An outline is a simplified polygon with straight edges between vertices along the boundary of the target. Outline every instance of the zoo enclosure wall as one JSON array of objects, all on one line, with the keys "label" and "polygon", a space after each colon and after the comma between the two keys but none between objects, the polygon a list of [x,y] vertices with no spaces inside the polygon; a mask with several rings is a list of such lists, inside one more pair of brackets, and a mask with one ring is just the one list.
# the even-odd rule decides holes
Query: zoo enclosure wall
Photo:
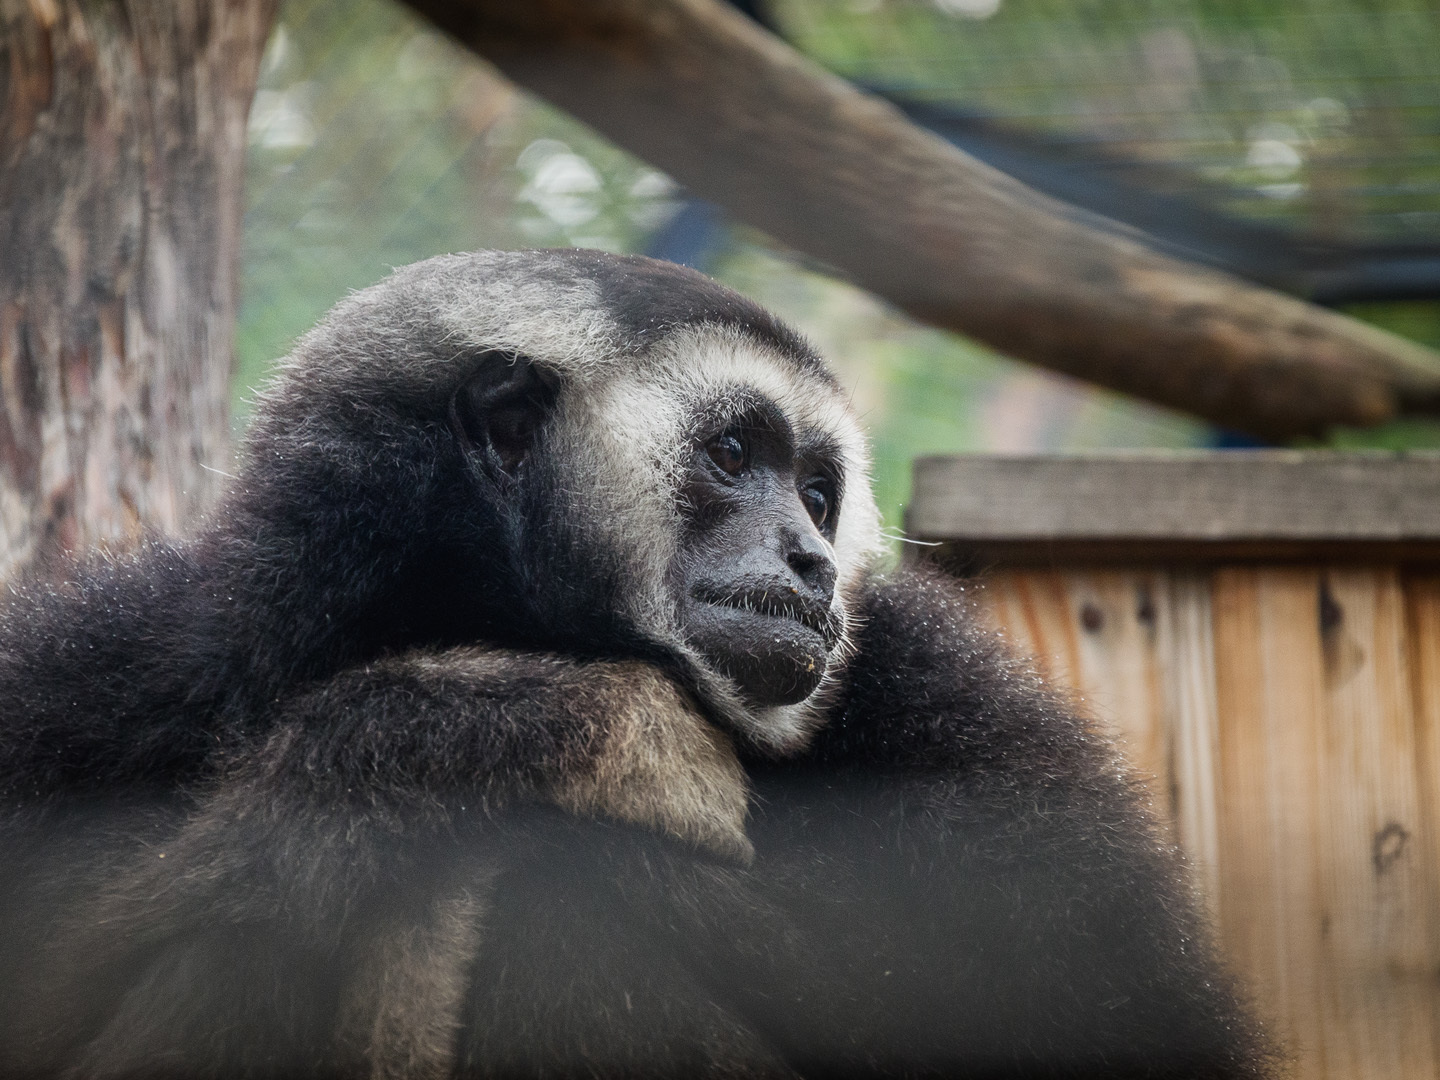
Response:
[{"label": "zoo enclosure wall", "polygon": [[1295,1058],[1300,1080],[1426,1080],[1440,1074],[1440,455],[1202,452],[1010,458],[976,456],[921,459],[916,463],[908,535],[938,546],[910,550],[976,582],[980,606],[1019,651],[1119,736],[1134,764],[1149,777],[1156,810],[1188,854],[1227,953]]}]

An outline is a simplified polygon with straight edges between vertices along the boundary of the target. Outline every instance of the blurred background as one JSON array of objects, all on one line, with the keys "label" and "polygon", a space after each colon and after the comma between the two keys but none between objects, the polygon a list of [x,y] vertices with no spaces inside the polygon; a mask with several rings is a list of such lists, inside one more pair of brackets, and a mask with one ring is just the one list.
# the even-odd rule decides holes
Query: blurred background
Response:
[{"label": "blurred background", "polygon": [[[825,67],[893,100],[918,122],[1042,191],[1145,231],[1155,247],[1309,297],[1433,346],[1440,342],[1440,9],[1419,0],[1121,0],[768,0],[738,6]],[[888,526],[899,526],[913,456],[933,452],[1254,445],[1203,422],[1003,358],[971,340],[924,326],[701,201],[568,115],[516,89],[485,63],[392,0],[287,0],[268,46],[250,119],[234,425],[244,428],[250,393],[292,341],[347,291],[373,283],[392,267],[451,250],[573,245],[652,254],[693,265],[770,307],[804,331],[833,363],[868,423],[876,452],[879,495]],[[1331,446],[1440,447],[1440,422],[1406,419],[1366,431],[1334,430]]]}]

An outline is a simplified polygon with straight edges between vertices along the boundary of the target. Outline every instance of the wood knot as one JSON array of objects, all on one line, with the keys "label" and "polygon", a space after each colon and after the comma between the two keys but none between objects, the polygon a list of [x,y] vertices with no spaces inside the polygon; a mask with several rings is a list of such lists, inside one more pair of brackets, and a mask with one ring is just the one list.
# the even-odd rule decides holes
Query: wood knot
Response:
[{"label": "wood knot", "polygon": [[1148,629],[1153,630],[1156,623],[1157,613],[1150,587],[1142,584],[1137,588],[1135,618]]},{"label": "wood knot", "polygon": [[1322,636],[1331,636],[1344,624],[1344,611],[1331,592],[1328,581],[1322,580],[1318,595],[1318,616],[1319,628]]},{"label": "wood knot", "polygon": [[1409,832],[1397,823],[1391,822],[1375,834],[1372,846],[1372,858],[1377,876],[1382,875],[1401,858],[1409,838]]}]

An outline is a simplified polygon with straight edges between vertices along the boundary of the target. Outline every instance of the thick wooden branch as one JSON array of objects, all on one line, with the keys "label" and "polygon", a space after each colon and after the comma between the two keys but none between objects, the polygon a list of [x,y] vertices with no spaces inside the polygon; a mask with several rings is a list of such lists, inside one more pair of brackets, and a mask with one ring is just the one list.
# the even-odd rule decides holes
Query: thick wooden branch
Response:
[{"label": "thick wooden branch", "polygon": [[410,0],[409,4],[527,87],[592,124],[607,136],[777,239],[823,260],[920,319],[976,337],[1017,357],[1273,440],[1320,433],[1334,425],[1373,425],[1405,412],[1440,412],[1440,357],[1421,346],[1270,290],[1163,256],[976,161],[906,120],[897,110],[819,69],[778,39],[715,0]]}]

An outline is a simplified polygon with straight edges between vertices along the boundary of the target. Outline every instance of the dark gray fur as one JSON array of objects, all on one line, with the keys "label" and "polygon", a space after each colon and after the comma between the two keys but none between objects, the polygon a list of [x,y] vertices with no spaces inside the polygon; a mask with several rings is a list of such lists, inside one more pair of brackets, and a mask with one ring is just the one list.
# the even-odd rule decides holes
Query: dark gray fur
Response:
[{"label": "dark gray fur", "polygon": [[[0,850],[0,1074],[37,1076],[552,1075],[1106,1077],[1262,1077],[1273,1062],[1265,1041],[1216,960],[1177,852],[1158,837],[1140,794],[1105,741],[977,627],[961,589],[927,573],[849,566],[850,659],[814,706],[818,728],[804,745],[767,743],[653,609],[633,603],[649,570],[543,444],[526,481],[504,493],[469,467],[446,416],[454,390],[480,366],[524,349],[565,381],[635,370],[686,327],[734,334],[827,392],[834,388],[803,341],[754,306],[689,271],[587,252],[452,257],[416,266],[347,301],[304,341],[261,408],[231,497],[193,540],[75,566],[64,579],[18,587],[0,614]],[[554,792],[607,768],[622,715],[688,701],[735,740],[751,790],[748,854],[597,814],[563,812]]]}]

